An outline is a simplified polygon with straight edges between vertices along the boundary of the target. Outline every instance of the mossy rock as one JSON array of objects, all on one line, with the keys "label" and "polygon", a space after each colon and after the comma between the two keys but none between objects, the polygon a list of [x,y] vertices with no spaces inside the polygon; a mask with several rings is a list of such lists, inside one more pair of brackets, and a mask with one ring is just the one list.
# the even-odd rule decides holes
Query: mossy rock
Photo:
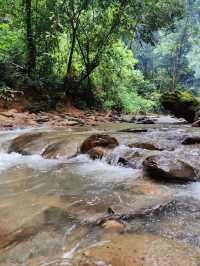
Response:
[{"label": "mossy rock", "polygon": [[177,90],[178,91],[164,93],[161,97],[160,101],[161,101],[162,106],[167,110],[174,115],[179,118],[183,118],[189,122],[191,123],[195,121],[197,118],[200,111],[200,100],[193,96],[193,95],[191,91],[187,91]]}]

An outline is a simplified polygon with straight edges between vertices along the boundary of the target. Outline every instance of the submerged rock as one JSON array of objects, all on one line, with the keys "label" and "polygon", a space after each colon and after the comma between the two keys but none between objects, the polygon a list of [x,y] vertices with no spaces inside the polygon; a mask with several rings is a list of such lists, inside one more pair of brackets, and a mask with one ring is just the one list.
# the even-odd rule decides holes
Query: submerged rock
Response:
[{"label": "submerged rock", "polygon": [[200,177],[198,176],[197,172],[192,166],[187,163],[180,160],[175,160],[177,159],[172,157],[174,156],[150,156],[144,160],[143,165],[144,174],[149,177],[157,181],[169,183],[185,183],[199,181]]},{"label": "submerged rock", "polygon": [[137,128],[129,128],[125,129],[119,130],[119,132],[126,133],[145,133],[149,131],[147,129]]},{"label": "submerged rock", "polygon": [[196,121],[191,125],[194,127],[200,127],[200,120],[198,120]]},{"label": "submerged rock", "polygon": [[173,92],[168,92],[163,94],[160,100],[163,107],[174,115],[179,118],[184,118],[189,122],[191,123],[195,121],[198,112],[200,108],[200,104],[198,100],[192,94],[192,92],[188,91],[177,91]]},{"label": "submerged rock", "polygon": [[19,153],[23,155],[30,155],[31,153],[29,149],[31,145],[33,145],[37,142],[39,138],[40,138],[44,135],[41,133],[28,133],[21,135],[15,138],[10,145],[8,149],[8,153],[10,153],[14,152]]},{"label": "submerged rock", "polygon": [[112,149],[118,146],[119,144],[117,140],[115,138],[105,134],[94,134],[87,138],[82,144],[80,148],[80,152],[83,153],[88,153],[89,151],[90,150],[97,147],[100,147],[108,149]]},{"label": "submerged rock", "polygon": [[139,115],[141,116],[136,117],[138,116],[133,116],[130,120],[129,122],[131,123],[140,124],[155,124],[156,119],[154,117],[150,116],[145,116],[141,115],[143,116]]},{"label": "submerged rock", "polygon": [[95,147],[91,149],[88,151],[88,153],[89,157],[94,160],[98,159],[102,159],[105,154],[105,150],[103,148],[99,147]]},{"label": "submerged rock", "polygon": [[86,249],[79,254],[75,260],[74,265],[85,266],[105,265],[120,266],[145,266],[162,265],[169,266],[173,265],[180,266],[186,266],[191,265],[198,266],[200,257],[200,249],[192,247],[188,245],[179,243],[178,241],[170,240],[166,239],[162,237],[149,234],[126,234],[105,234],[102,239],[99,245],[93,246]]},{"label": "submerged rock", "polygon": [[190,136],[192,137],[187,137],[183,140],[182,144],[185,145],[187,145],[200,144],[200,137],[196,136]]},{"label": "submerged rock", "polygon": [[122,232],[124,228],[124,224],[121,223],[121,222],[114,220],[109,220],[104,223],[102,225],[103,228],[108,231],[113,231]]},{"label": "submerged rock", "polygon": [[127,145],[131,148],[139,148],[149,150],[155,150],[160,151],[164,150],[155,144],[149,143],[135,143]]}]

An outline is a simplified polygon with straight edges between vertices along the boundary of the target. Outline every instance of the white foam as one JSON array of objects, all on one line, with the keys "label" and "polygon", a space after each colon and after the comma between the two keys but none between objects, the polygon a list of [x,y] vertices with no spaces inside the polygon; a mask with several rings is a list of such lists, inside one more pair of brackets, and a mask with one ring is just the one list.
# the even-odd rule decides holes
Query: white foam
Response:
[{"label": "white foam", "polygon": [[36,155],[24,156],[20,154],[16,153],[6,154],[8,153],[0,153],[0,172],[1,172],[8,169],[12,167],[18,166],[22,166],[23,165],[27,167],[41,170],[45,170],[59,163],[57,160],[46,160],[39,155]]},{"label": "white foam", "polygon": [[90,177],[96,181],[100,181],[101,183],[110,182],[118,182],[126,180],[134,179],[138,178],[139,174],[140,174],[140,170],[130,168],[126,168],[118,165],[112,165],[108,164],[105,160],[96,160],[94,161],[90,159],[87,155],[81,155],[74,158],[72,159],[74,163],[78,163],[74,169],[73,167],[73,172],[77,173],[77,174],[87,178]]},{"label": "white foam", "polygon": [[75,253],[78,249],[80,247],[80,243],[78,243],[69,251],[64,253],[63,255],[63,259],[72,259]]},{"label": "white foam", "polygon": [[188,185],[186,194],[199,200],[200,200],[200,182],[197,182],[193,183],[189,185]]}]

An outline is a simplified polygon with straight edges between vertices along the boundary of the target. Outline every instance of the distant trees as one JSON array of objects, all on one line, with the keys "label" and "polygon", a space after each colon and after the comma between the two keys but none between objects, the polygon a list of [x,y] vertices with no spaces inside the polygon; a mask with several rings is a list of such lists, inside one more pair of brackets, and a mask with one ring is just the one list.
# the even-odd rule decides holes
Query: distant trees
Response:
[{"label": "distant trees", "polygon": [[143,43],[142,46],[138,44],[137,51],[137,56],[139,60],[139,68],[143,70],[147,78],[152,80],[159,90],[163,91],[166,90],[174,90],[183,87],[190,88],[197,92],[197,84],[200,84],[198,80],[198,68],[199,64],[197,63],[198,59],[198,46],[200,31],[200,19],[199,12],[200,0],[190,0],[186,2],[186,11],[182,19],[176,21],[173,28],[169,28],[163,29],[155,34],[156,43],[155,46]]}]

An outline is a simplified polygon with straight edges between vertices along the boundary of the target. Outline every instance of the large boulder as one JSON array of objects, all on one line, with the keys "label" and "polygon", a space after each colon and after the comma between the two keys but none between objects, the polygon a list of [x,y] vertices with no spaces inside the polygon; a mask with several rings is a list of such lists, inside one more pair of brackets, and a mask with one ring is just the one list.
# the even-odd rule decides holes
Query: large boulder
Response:
[{"label": "large boulder", "polygon": [[112,149],[118,146],[119,144],[117,140],[115,138],[105,134],[94,134],[87,138],[82,144],[80,148],[80,152],[83,153],[88,153],[91,149],[95,148],[100,147],[108,149]]},{"label": "large boulder", "polygon": [[192,123],[197,119],[197,114],[200,109],[200,103],[197,99],[197,98],[192,95],[192,92],[188,91],[182,91],[176,90],[178,91],[164,93],[161,97],[160,100],[163,107],[168,111],[174,115],[179,118],[183,118],[189,122]]},{"label": "large boulder", "polygon": [[200,178],[197,172],[197,170],[187,163],[180,160],[178,160],[174,157],[170,155],[171,156],[164,155],[160,156],[158,155],[154,155],[156,156],[151,156],[146,158],[143,163],[143,168],[145,176],[147,176],[157,181],[169,183],[173,183],[182,184],[190,182],[200,181]]},{"label": "large boulder", "polygon": [[10,153],[14,152],[19,153],[23,155],[29,155],[33,153],[30,151],[33,146],[37,143],[38,139],[42,138],[43,134],[44,133],[26,133],[24,134],[19,136],[14,139],[11,143],[8,149],[8,153]]},{"label": "large boulder", "polygon": [[80,144],[84,139],[84,136],[82,135],[70,134],[72,135],[61,135],[59,136],[55,135],[52,139],[48,139],[47,144],[43,150],[42,152],[42,156],[46,159],[56,159],[60,157],[71,158],[77,155],[78,153],[78,148]]}]

